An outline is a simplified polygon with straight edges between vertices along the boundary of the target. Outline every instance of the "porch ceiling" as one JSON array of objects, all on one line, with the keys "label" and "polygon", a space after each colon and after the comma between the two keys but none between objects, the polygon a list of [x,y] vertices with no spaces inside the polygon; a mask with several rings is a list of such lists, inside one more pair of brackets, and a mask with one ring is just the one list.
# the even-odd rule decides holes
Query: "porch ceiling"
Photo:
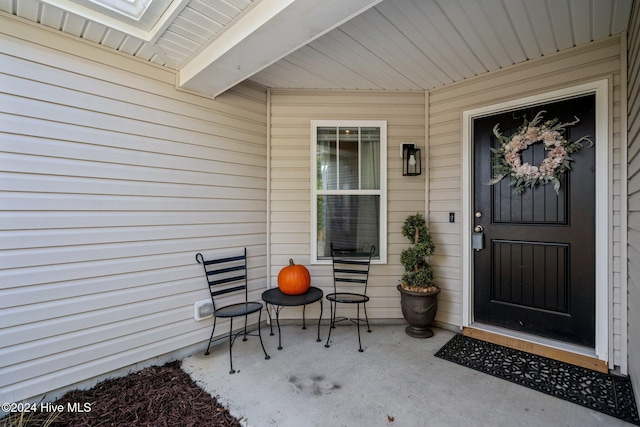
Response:
[{"label": "porch ceiling", "polygon": [[387,90],[427,90],[604,38],[627,29],[633,0],[284,0],[176,0],[170,1],[156,0],[139,21],[119,14],[87,0],[0,0],[0,9],[8,13],[178,71],[178,87],[215,97],[245,79],[270,88],[368,89]]}]

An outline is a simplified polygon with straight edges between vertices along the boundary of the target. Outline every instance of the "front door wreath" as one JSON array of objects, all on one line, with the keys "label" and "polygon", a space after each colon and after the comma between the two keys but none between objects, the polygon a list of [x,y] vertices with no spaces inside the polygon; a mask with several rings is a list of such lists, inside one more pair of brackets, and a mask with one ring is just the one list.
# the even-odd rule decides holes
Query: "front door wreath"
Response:
[{"label": "front door wreath", "polygon": [[[511,178],[510,184],[515,193],[521,193],[526,187],[533,188],[539,184],[552,183],[557,194],[560,187],[560,177],[570,169],[571,155],[582,148],[585,141],[592,145],[594,144],[587,135],[573,142],[567,140],[564,136],[565,128],[574,125],[580,121],[576,116],[573,122],[560,123],[558,118],[546,121],[541,124],[545,110],[537,113],[533,120],[529,122],[525,119],[524,123],[513,136],[507,137],[500,132],[498,124],[493,128],[493,132],[500,142],[500,148],[490,148],[493,153],[492,160],[493,176],[488,184],[495,185],[507,176]],[[522,161],[521,152],[536,143],[543,143],[547,155],[540,165],[532,165]]]}]

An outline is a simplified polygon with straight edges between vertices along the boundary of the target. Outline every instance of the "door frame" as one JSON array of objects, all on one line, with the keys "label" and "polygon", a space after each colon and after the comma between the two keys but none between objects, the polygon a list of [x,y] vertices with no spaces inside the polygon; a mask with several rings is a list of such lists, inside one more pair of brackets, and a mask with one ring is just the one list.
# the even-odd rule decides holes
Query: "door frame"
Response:
[{"label": "door frame", "polygon": [[[596,93],[596,110],[595,117],[596,131],[594,148],[596,152],[596,197],[595,201],[596,217],[596,267],[595,272],[596,286],[595,293],[596,305],[595,347],[592,352],[531,335],[524,338],[542,344],[588,355],[603,361],[609,362],[609,324],[610,302],[609,279],[612,274],[610,256],[612,250],[611,213],[611,187],[610,144],[599,143],[599,141],[610,141],[609,121],[610,101],[610,79],[603,79],[574,86],[468,110],[462,111],[462,240],[462,327],[476,327],[483,329],[481,325],[474,324],[473,277],[473,256],[471,244],[473,194],[473,156],[472,125],[475,118],[591,93]],[[523,339],[523,334],[500,329],[501,334]]]}]

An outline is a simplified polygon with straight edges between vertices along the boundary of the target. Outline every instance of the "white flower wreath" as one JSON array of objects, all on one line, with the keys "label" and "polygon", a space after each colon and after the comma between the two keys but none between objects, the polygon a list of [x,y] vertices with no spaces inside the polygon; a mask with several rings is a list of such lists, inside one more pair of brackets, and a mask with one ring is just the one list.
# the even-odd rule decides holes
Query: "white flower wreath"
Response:
[{"label": "white flower wreath", "polygon": [[[510,185],[514,187],[514,192],[521,193],[525,187],[533,188],[538,184],[545,184],[552,181],[556,194],[560,187],[559,177],[571,168],[569,162],[573,160],[570,155],[583,147],[582,142],[587,140],[591,146],[593,143],[587,135],[574,142],[567,141],[563,135],[566,127],[571,126],[580,121],[576,116],[574,122],[558,123],[559,119],[549,120],[540,125],[544,111],[539,111],[531,122],[526,121],[512,137],[507,137],[501,134],[498,123],[493,129],[493,133],[500,141],[500,148],[492,148],[493,178],[489,181],[490,186],[496,184],[507,176],[511,177]],[[547,156],[538,167],[522,161],[521,152],[537,142],[543,142],[547,152]]]}]

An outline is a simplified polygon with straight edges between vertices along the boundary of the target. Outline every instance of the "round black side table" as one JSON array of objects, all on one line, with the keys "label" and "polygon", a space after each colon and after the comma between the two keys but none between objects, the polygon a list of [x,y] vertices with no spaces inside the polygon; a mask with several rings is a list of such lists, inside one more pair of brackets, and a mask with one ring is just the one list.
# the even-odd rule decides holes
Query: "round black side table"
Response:
[{"label": "round black side table", "polygon": [[274,335],[273,331],[271,313],[268,308],[268,304],[274,308],[276,315],[276,321],[278,330],[279,340],[278,350],[282,350],[281,339],[281,331],[279,323],[279,315],[282,308],[294,306],[303,306],[303,329],[306,329],[305,313],[306,305],[319,301],[320,303],[320,314],[318,322],[318,331],[317,342],[321,342],[320,335],[320,325],[323,309],[323,291],[316,287],[310,287],[306,293],[301,295],[287,295],[281,292],[279,288],[273,288],[263,292],[262,299],[267,305],[267,312],[269,316],[271,332],[270,335]]}]

